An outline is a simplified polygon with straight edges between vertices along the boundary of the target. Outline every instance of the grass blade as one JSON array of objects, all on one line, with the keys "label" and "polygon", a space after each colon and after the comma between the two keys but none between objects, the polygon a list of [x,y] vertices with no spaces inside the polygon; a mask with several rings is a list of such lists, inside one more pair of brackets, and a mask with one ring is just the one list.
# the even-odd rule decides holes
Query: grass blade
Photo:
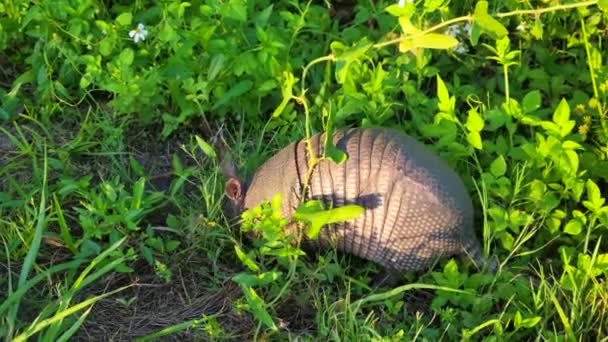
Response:
[{"label": "grass blade", "polygon": [[82,260],[74,260],[69,262],[63,263],[52,267],[45,271],[38,274],[22,286],[21,286],[4,301],[0,306],[0,315],[10,307],[14,303],[18,302],[23,295],[31,288],[43,280],[47,279],[52,274],[63,271],[77,268],[82,262]]},{"label": "grass blade", "polygon": [[94,267],[102,261],[111,253],[119,247],[127,238],[126,236],[121,239],[117,241],[107,249],[92,260],[91,262],[74,283],[72,286],[72,289],[77,289],[81,287],[84,280]]},{"label": "grass blade", "polygon": [[41,321],[34,325],[29,327],[26,331],[15,338],[12,342],[20,342],[27,341],[28,338],[32,336],[46,327],[71,315],[83,309],[83,308],[90,307],[98,301],[107,297],[111,296],[134,285],[132,284],[117,289],[107,293],[90,298],[79,303],[65,310],[63,310],[57,313],[52,317]]},{"label": "grass blade", "polygon": [[94,306],[90,306],[79,318],[79,319],[56,340],[56,342],[64,342],[69,341],[69,340],[74,333],[77,332],[80,327],[87,317],[91,311],[93,307]]},{"label": "grass blade", "polygon": [[[26,284],[28,276],[37,256],[40,246],[45,225],[46,213],[46,202],[47,180],[48,165],[47,160],[47,151],[45,145],[44,150],[43,173],[43,182],[40,196],[40,200],[34,236],[27,254],[24,261],[20,274],[18,282],[18,288],[22,287]],[[8,317],[10,322],[14,322],[19,308],[19,301],[16,301],[10,311]]]},{"label": "grass blade", "polygon": [[60,232],[64,242],[67,246],[70,251],[75,255],[79,252],[78,251],[74,244],[68,227],[59,202],[56,195],[53,193],[53,200],[57,213],[58,223],[60,230]]}]

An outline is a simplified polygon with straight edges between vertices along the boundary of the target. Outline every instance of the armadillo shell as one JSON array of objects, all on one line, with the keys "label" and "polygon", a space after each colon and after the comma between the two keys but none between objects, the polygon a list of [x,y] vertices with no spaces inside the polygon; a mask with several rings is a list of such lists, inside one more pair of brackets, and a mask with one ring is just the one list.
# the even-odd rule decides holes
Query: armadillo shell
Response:
[{"label": "armadillo shell", "polygon": [[[443,160],[427,147],[406,134],[392,129],[352,128],[345,130],[337,130],[334,134],[333,141],[336,147],[347,154],[347,160],[340,165],[326,159],[316,165],[310,180],[306,199],[319,199],[336,207],[345,204],[357,204],[365,207],[364,214],[352,221],[325,226],[317,240],[303,240],[303,248],[314,249],[325,248],[331,245],[340,250],[377,263],[387,268],[400,271],[414,271],[426,269],[439,257],[467,252],[478,265],[482,258],[482,252],[473,230],[473,205],[469,194],[461,179]],[[280,191],[283,199],[282,207],[283,215],[289,218],[300,203],[302,191],[308,169],[308,159],[306,143],[303,139],[289,145],[268,160],[253,176],[245,198],[245,208],[252,208]],[[323,151],[324,134],[316,134],[311,139],[313,152],[320,156]]]}]

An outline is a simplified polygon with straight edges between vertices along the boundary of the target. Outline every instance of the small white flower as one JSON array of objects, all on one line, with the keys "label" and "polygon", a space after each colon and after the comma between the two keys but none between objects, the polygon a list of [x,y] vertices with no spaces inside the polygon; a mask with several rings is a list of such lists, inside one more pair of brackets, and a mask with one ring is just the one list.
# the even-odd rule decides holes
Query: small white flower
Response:
[{"label": "small white flower", "polygon": [[398,6],[400,7],[404,7],[406,2],[411,4],[415,0],[399,0],[398,2]]},{"label": "small white flower", "polygon": [[467,52],[468,52],[468,48],[466,47],[464,43],[460,42],[457,46],[453,48],[453,51],[456,53],[461,55]]},{"label": "small white flower", "polygon": [[461,29],[458,25],[454,24],[454,25],[449,26],[447,30],[446,29],[446,34],[451,35],[449,36],[455,37],[459,35],[461,31]]},{"label": "small white flower", "polygon": [[524,31],[527,30],[528,26],[526,22],[524,21],[522,21],[516,28],[516,30],[520,31]]},{"label": "small white flower", "polygon": [[141,22],[135,29],[130,31],[129,35],[136,43],[140,41],[140,40],[144,40],[146,35],[148,34],[148,30],[145,30],[144,26]]}]

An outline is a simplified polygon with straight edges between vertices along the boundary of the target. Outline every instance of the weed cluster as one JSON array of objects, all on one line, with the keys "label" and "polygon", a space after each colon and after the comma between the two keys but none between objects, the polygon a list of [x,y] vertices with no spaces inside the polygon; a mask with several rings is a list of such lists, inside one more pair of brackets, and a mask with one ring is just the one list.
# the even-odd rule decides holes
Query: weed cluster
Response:
[{"label": "weed cluster", "polygon": [[[605,240],[608,227],[608,132],[607,1],[463,1],[435,0],[369,1],[171,0],[152,2],[54,0],[50,1],[6,0],[0,3],[0,233],[3,253],[0,271],[0,336],[13,341],[38,340],[122,339],[167,337],[242,340],[270,338],[320,340],[606,340],[608,336],[608,253]],[[309,257],[284,234],[279,197],[246,212],[239,231],[222,214],[223,180],[217,141],[225,139],[244,178],[278,149],[295,140],[348,125],[398,127],[428,144],[462,176],[475,199],[478,229],[487,255],[495,255],[501,263],[497,274],[484,273],[450,259],[423,274],[404,274],[404,285],[388,290],[369,287],[376,266],[332,250]],[[356,206],[331,212],[315,201],[303,204],[299,214],[313,238],[330,219],[347,219],[360,213]],[[327,141],[326,154],[310,160],[341,162],[347,157]],[[208,121],[218,132],[202,134],[201,124]],[[241,231],[259,233],[255,241],[241,239]]]}]

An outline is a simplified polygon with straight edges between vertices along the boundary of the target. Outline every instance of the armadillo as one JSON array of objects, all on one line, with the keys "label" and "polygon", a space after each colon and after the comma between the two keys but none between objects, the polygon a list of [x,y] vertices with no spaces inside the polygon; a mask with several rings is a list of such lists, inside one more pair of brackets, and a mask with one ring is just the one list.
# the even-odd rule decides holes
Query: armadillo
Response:
[{"label": "armadillo", "polygon": [[[345,162],[339,164],[327,159],[320,161],[312,172],[306,199],[318,199],[335,207],[347,204],[357,204],[364,208],[363,214],[352,220],[325,226],[317,239],[302,239],[302,247],[309,250],[317,250],[333,244],[339,250],[377,263],[387,271],[381,284],[394,284],[396,274],[406,271],[419,271],[428,269],[438,258],[455,255],[469,255],[479,268],[485,261],[481,246],[474,232],[474,209],[472,200],[460,176],[440,157],[427,146],[399,130],[387,128],[349,128],[334,131],[333,139],[334,145],[348,156]],[[266,161],[254,174],[250,182],[246,184],[232,176],[226,183],[226,194],[234,214],[255,207],[265,200],[270,200],[276,192],[282,195],[282,211],[285,218],[290,218],[300,203],[302,191],[308,167],[306,140],[302,139],[288,145]],[[312,150],[318,156],[322,155],[325,137],[324,132],[311,136]]]}]

